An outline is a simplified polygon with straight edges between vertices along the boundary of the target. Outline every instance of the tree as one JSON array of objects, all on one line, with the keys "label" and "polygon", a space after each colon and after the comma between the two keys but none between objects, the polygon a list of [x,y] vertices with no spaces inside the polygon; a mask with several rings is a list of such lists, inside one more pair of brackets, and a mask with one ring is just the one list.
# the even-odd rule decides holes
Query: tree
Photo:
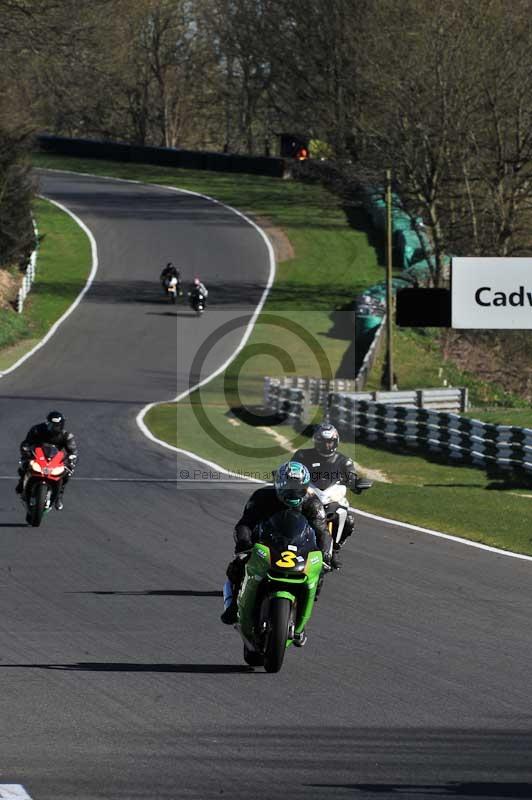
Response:
[{"label": "tree", "polygon": [[505,3],[493,2],[492,8],[490,37],[483,51],[483,63],[479,83],[481,110],[470,138],[477,163],[479,193],[486,198],[483,210],[483,248],[486,254],[506,256],[528,254],[532,245],[530,226],[532,207],[532,100],[529,89],[532,73],[532,54],[530,48],[532,33],[528,4],[517,2],[508,7]]},{"label": "tree", "polygon": [[276,44],[278,9],[275,0],[212,0],[205,6],[202,18],[210,35],[219,74],[219,96],[223,105],[226,149],[233,151],[243,148],[252,155],[256,150],[258,140],[261,144],[271,136],[271,118],[267,93],[272,83],[272,65]]},{"label": "tree", "polygon": [[361,100],[358,73],[358,54],[360,43],[360,24],[370,6],[363,0],[354,3],[349,0],[336,0],[332,3],[321,0],[294,0],[289,5],[279,0],[276,4],[279,20],[276,35],[272,99],[279,121],[290,130],[306,132],[313,138],[325,141],[333,150],[335,158],[357,157],[356,120],[359,114]]},{"label": "tree", "polygon": [[428,228],[434,251],[432,282],[438,287],[444,279],[444,265],[449,243],[453,237],[452,199],[457,190],[454,164],[459,157],[465,132],[469,127],[476,91],[476,75],[472,65],[476,51],[475,40],[478,30],[478,16],[473,6],[451,0],[443,7],[430,5],[423,0],[407,0],[399,6],[388,0],[382,0],[367,19],[363,37],[365,45],[360,55],[364,96],[371,99],[357,122],[364,141],[363,165],[378,175],[388,166],[393,169],[399,195],[413,217],[421,216]]}]

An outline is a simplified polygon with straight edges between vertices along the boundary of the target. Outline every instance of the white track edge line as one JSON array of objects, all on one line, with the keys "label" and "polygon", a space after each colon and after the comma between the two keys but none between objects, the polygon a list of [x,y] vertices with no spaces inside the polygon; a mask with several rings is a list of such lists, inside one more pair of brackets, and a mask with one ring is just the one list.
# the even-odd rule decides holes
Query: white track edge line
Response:
[{"label": "white track edge line", "polygon": [[[258,317],[262,310],[274,281],[276,272],[276,265],[275,256],[271,242],[263,230],[254,221],[238,210],[216,199],[204,194],[170,187],[164,187],[180,193],[182,192],[204,198],[229,210],[243,219],[257,231],[263,240],[268,251],[269,263],[269,272],[268,279],[260,300],[255,309],[243,335],[237,347],[233,352],[213,373],[170,400],[159,401],[148,404],[137,415],[136,422],[141,431],[147,438],[165,448],[189,457],[202,463],[218,472],[250,482],[257,483],[263,483],[263,481],[249,477],[244,477],[194,453],[174,446],[155,437],[145,424],[144,419],[147,413],[156,406],[168,403],[177,403],[199,388],[210,382],[227,368],[242,350],[249,339]],[[158,184],[149,184],[155,186]]]},{"label": "white track edge line", "polygon": [[32,800],[31,796],[27,792],[25,788],[22,784],[0,784],[0,800]]},{"label": "white track edge line", "polygon": [[417,525],[398,521],[355,508],[356,515],[361,515],[374,520],[396,526],[400,526],[406,529],[427,534],[471,547],[490,552],[496,554],[528,561],[532,561],[532,556],[521,554],[476,542],[457,536],[422,527]]},{"label": "white track edge line", "polygon": [[92,264],[90,273],[84,287],[73,302],[39,342],[12,365],[8,368],[0,372],[0,379],[15,370],[31,357],[50,340],[64,321],[70,316],[80,303],[84,296],[91,286],[98,270],[98,253],[96,241],[92,233],[85,223],[70,210],[65,206],[58,202],[42,195],[38,196],[55,205],[72,218],[85,233],[89,240],[91,248]]},{"label": "white track edge line", "polygon": [[[263,307],[274,280],[276,269],[275,255],[270,241],[264,231],[254,222],[239,211],[207,195],[158,184],[150,184],[131,179],[115,178],[111,176],[103,176],[66,170],[49,169],[50,172],[60,172],[113,181],[125,182],[165,189],[179,193],[185,193],[202,197],[226,208],[240,216],[259,232],[266,244],[270,258],[270,273],[267,285],[238,347],[225,363],[209,376],[173,399],[154,402],[145,406],[136,417],[136,423],[143,434],[151,441],[176,453],[180,453],[208,466],[221,473],[234,477],[239,477],[242,481],[264,484],[261,480],[241,476],[192,452],[176,447],[154,436],[144,422],[145,415],[155,406],[170,403],[176,403],[220,374],[236,357],[246,344],[256,321]],[[449,534],[394,520],[356,509],[356,513],[379,522],[390,524],[452,541],[467,546],[504,556],[532,562],[532,557],[510,551],[506,551]],[[51,201],[70,214],[87,233],[97,255],[96,243],[92,234],[84,223],[65,207],[55,201]],[[0,373],[0,378],[14,369],[47,341],[52,336],[52,329],[45,339],[10,369]],[[75,302],[61,319],[55,323],[54,328],[73,311],[90,285],[89,283]]]}]

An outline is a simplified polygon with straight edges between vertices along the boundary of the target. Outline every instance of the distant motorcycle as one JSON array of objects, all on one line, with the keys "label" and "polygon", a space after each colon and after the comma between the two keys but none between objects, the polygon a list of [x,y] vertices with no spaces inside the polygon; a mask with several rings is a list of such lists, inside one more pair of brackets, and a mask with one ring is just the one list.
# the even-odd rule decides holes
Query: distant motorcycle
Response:
[{"label": "distant motorcycle", "polygon": [[169,301],[173,304],[175,304],[177,299],[178,294],[182,294],[179,281],[175,276],[165,278],[162,282],[163,288],[167,296]]},{"label": "distant motorcycle", "polygon": [[201,316],[205,309],[205,299],[203,295],[199,292],[191,292],[190,295],[190,304],[192,308],[195,312],[197,316]]},{"label": "distant motorcycle", "polygon": [[52,445],[44,444],[34,448],[33,457],[29,462],[23,481],[21,498],[26,508],[26,522],[33,527],[40,526],[43,516],[51,510],[58,496],[63,480],[70,471],[65,462],[65,453]]}]

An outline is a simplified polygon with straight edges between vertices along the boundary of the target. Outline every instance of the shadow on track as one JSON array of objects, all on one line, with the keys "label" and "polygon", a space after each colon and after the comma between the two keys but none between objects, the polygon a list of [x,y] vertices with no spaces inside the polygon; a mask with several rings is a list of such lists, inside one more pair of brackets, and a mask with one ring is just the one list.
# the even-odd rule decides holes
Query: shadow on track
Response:
[{"label": "shadow on track", "polygon": [[352,789],[354,798],[358,794],[373,793],[379,795],[390,794],[405,797],[424,797],[428,795],[436,797],[443,797],[468,798],[473,797],[497,800],[505,798],[532,798],[532,783],[480,782],[450,782],[438,784],[311,784],[312,788],[329,789]]},{"label": "shadow on track", "polygon": [[[156,280],[151,281],[130,279],[121,281],[117,280],[94,281],[85,297],[85,302],[106,303],[126,303],[150,305],[155,307],[170,306],[168,299],[162,294]],[[264,287],[262,283],[250,281],[233,281],[210,278],[208,282],[209,296],[209,303],[219,306],[245,308],[251,314],[263,295]],[[188,309],[189,305],[188,298],[184,297],[179,300],[177,305]],[[47,284],[47,292],[55,291],[56,285]],[[56,284],[58,291],[60,291],[60,284]],[[189,287],[186,281],[187,292]]]},{"label": "shadow on track", "polygon": [[135,596],[168,596],[191,597],[223,597],[223,592],[215,590],[209,591],[181,590],[145,590],[133,591],[97,590],[95,591],[69,592],[67,594],[81,594],[104,595]]},{"label": "shadow on track", "polygon": [[[74,187],[54,190],[53,197],[69,207],[84,207],[89,212],[96,211],[103,214],[107,220],[169,221],[177,222],[187,226],[197,224],[211,227],[240,228],[245,232],[250,230],[249,223],[227,207],[199,196],[172,191],[170,187],[155,187],[148,184],[136,191],[131,184],[119,183],[120,178],[116,178],[117,183],[113,186],[111,177],[109,188],[87,192],[77,191]],[[314,221],[313,227],[333,231],[338,231],[338,223],[336,219],[330,221],[326,213],[328,207],[319,196],[319,202],[314,203],[305,195],[304,207],[306,212],[311,206],[320,210],[321,222]],[[308,228],[308,221],[305,215],[298,216],[297,212],[301,203],[300,197],[295,195],[291,201],[284,193],[282,203],[294,207],[296,211],[290,221],[291,227]],[[279,196],[276,189],[270,196],[261,186],[258,190],[263,203],[269,198],[276,200]],[[90,183],[90,177],[97,181],[99,176],[83,176],[85,183]],[[335,210],[335,203],[329,207]]]},{"label": "shadow on track", "polygon": [[4,400],[9,401],[17,400],[24,401],[41,401],[47,403],[53,402],[57,404],[70,402],[94,404],[92,403],[110,404],[114,404],[126,406],[141,406],[145,405],[145,400],[139,399],[105,399],[90,397],[75,397],[71,396],[58,398],[57,395],[39,396],[41,395],[16,395],[0,394],[0,401]]},{"label": "shadow on track", "polygon": [[253,668],[245,665],[207,664],[144,663],[124,662],[77,662],[70,664],[1,664],[0,668],[15,669],[41,669],[46,670],[69,671],[147,673],[176,673],[199,674],[231,674],[254,673]]},{"label": "shadow on track", "polygon": [[184,312],[166,311],[164,312],[146,312],[146,315],[167,316],[178,318],[194,318],[197,316],[195,312],[192,311],[188,312]]},{"label": "shadow on track", "polygon": [[116,192],[116,185],[108,190],[94,191],[88,195],[73,188],[54,192],[53,197],[70,207],[85,206],[90,202],[90,207],[102,212],[108,220],[118,220],[163,221],[168,220],[187,224],[197,222],[203,225],[249,229],[249,223],[223,206],[212,203],[199,196],[181,194],[167,190],[154,191],[152,187],[146,186],[144,190],[136,191],[131,186],[121,183],[122,192]]},{"label": "shadow on track", "polygon": [[18,523],[0,523],[0,528],[25,528],[29,527],[26,523],[22,523],[16,522]]}]

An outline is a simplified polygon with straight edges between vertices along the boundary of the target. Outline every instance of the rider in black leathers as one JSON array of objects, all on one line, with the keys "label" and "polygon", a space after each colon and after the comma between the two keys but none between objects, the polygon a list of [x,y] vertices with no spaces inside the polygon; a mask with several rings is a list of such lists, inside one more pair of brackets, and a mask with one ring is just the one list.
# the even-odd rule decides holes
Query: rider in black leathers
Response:
[{"label": "rider in black leathers", "polygon": [[181,294],[181,279],[180,270],[169,261],[163,269],[160,275],[160,280],[164,288],[166,289],[166,283],[170,278],[175,277],[177,280],[177,285],[178,293]]},{"label": "rider in black leathers", "polygon": [[160,275],[161,282],[167,278],[176,277],[179,283],[180,279],[180,272],[178,268],[174,266],[172,262],[168,262],[166,266],[163,269]]},{"label": "rider in black leathers", "polygon": [[23,481],[29,462],[33,455],[33,451],[36,446],[47,444],[53,445],[67,454],[66,463],[68,470],[63,479],[56,499],[55,506],[58,511],[63,509],[63,494],[65,486],[74,471],[77,461],[77,444],[72,433],[64,429],[65,423],[65,416],[60,411],[51,411],[47,416],[47,421],[33,426],[28,432],[20,447],[21,458],[18,471],[19,481],[16,487],[16,492],[21,495],[23,487]]},{"label": "rider in black leathers", "polygon": [[[342,483],[352,490],[356,491],[357,474],[353,460],[338,451],[339,441],[339,435],[337,429],[331,424],[325,423],[318,426],[314,434],[314,448],[300,449],[294,453],[293,460],[304,464],[310,472],[311,482],[319,489],[323,490],[335,483]],[[340,566],[338,551],[343,545],[346,539],[353,534],[355,524],[354,515],[349,511],[344,527],[340,544],[335,546],[331,565],[336,568]]]},{"label": "rider in black leathers", "polygon": [[310,478],[308,470],[303,466],[292,461],[284,464],[274,473],[274,484],[260,488],[253,493],[246,505],[243,513],[234,530],[235,552],[238,557],[231,561],[227,569],[227,576],[233,585],[231,603],[221,616],[222,621],[227,624],[233,624],[237,617],[237,600],[238,592],[244,576],[245,560],[237,555],[251,549],[255,541],[255,531],[258,524],[288,507],[296,509],[305,516],[315,532],[317,543],[322,551],[324,563],[327,567],[330,563],[331,538],[326,526],[326,518],[322,503],[316,496],[308,493]]}]

